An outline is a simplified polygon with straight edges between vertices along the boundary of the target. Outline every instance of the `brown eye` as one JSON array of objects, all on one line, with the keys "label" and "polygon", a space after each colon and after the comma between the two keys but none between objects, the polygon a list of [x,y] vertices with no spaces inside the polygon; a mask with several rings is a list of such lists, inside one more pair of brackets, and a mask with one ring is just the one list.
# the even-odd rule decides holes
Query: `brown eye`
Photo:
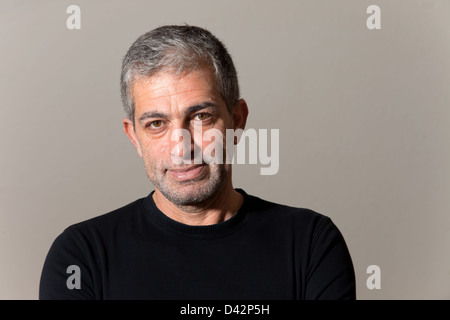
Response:
[{"label": "brown eye", "polygon": [[161,126],[162,125],[162,121],[158,120],[156,121],[154,121],[149,124],[149,126],[151,126],[155,128],[157,128]]},{"label": "brown eye", "polygon": [[209,115],[205,113],[201,113],[196,116],[198,120],[204,120],[208,119]]}]

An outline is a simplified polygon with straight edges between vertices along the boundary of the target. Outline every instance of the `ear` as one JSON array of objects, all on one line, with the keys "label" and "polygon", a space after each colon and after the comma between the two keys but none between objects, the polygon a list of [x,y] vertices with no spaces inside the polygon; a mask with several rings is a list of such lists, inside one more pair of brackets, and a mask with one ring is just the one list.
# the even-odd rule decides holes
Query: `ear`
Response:
[{"label": "ear", "polygon": [[233,129],[235,130],[240,129],[244,130],[245,128],[246,123],[249,111],[248,108],[246,101],[243,99],[241,99],[233,106],[232,111]]},{"label": "ear", "polygon": [[130,119],[126,118],[124,118],[123,121],[124,131],[127,136],[136,149],[139,156],[142,158],[142,153],[140,145],[135,132],[133,123]]}]

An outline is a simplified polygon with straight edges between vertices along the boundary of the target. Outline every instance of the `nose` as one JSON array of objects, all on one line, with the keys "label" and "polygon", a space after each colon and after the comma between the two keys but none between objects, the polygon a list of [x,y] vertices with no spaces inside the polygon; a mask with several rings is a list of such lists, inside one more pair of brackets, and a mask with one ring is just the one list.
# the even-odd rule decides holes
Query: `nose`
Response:
[{"label": "nose", "polygon": [[177,165],[183,164],[191,164],[193,163],[198,164],[202,164],[202,147],[201,149],[202,141],[202,134],[201,127],[195,125],[192,127],[180,125],[172,126],[171,141],[171,146],[170,144],[171,152],[172,162]]}]

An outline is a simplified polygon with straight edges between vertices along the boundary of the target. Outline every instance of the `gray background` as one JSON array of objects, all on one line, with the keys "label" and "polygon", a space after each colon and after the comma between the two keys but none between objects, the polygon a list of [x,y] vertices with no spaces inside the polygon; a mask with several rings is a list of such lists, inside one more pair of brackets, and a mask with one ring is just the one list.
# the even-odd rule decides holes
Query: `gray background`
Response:
[{"label": "gray background", "polygon": [[[306,207],[330,216],[344,234],[354,261],[359,299],[450,299],[450,293],[450,164],[450,19],[450,1],[429,0],[279,1],[242,0],[222,1],[1,1],[0,5],[0,94],[0,299],[37,299],[40,274],[45,257],[52,242],[68,225],[108,212],[148,194],[153,188],[146,176],[142,162],[123,132],[121,121],[124,115],[120,101],[119,78],[121,59],[132,42],[141,34],[160,25],[188,23],[208,28],[227,45],[238,69],[243,97],[251,108],[247,128],[280,128],[280,170],[276,176],[259,175],[260,165],[235,165],[234,185],[262,198],[299,207]],[[81,30],[68,31],[66,9],[71,3],[81,6]],[[381,30],[368,30],[366,9],[371,3],[381,6]],[[381,267],[381,290],[368,290],[366,268],[373,263]]]}]

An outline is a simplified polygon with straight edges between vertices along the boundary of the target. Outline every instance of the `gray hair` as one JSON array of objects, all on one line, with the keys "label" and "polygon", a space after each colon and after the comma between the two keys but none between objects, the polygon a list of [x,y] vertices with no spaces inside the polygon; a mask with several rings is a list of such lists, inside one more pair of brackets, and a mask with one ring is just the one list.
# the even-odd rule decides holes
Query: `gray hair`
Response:
[{"label": "gray hair", "polygon": [[230,113],[239,98],[239,87],[236,70],[231,57],[223,43],[208,31],[202,28],[188,25],[178,26],[171,25],[157,28],[140,36],[130,47],[122,62],[121,85],[121,98],[127,117],[134,122],[135,110],[132,88],[135,81],[144,78],[149,78],[160,72],[168,72],[179,75],[183,73],[190,72],[206,64],[214,70],[218,89]]}]

